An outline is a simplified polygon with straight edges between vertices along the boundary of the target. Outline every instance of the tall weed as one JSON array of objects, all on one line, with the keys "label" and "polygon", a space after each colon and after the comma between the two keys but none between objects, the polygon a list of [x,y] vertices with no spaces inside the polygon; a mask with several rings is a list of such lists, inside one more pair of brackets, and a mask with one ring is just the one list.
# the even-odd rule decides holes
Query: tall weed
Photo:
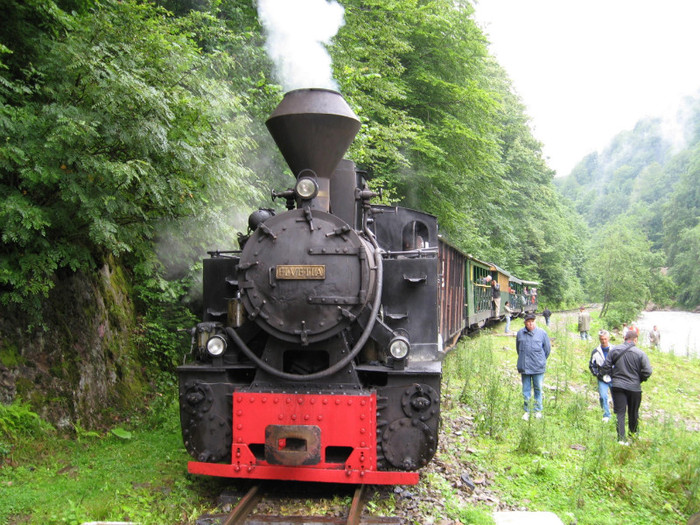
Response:
[{"label": "tall weed", "polygon": [[460,363],[457,370],[460,375],[458,381],[462,384],[459,400],[474,412],[476,427],[479,432],[496,438],[502,435],[508,426],[508,420],[512,417],[513,390],[507,381],[502,380],[506,372],[495,355],[494,339],[489,337],[477,337],[467,341],[458,348],[458,355],[457,359]]}]

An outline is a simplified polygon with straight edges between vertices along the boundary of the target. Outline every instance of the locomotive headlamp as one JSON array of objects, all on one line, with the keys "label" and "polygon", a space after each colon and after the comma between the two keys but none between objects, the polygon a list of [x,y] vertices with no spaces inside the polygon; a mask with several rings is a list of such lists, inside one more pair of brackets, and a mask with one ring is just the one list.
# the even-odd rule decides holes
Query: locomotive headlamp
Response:
[{"label": "locomotive headlamp", "polygon": [[314,198],[318,193],[319,188],[317,182],[313,178],[309,177],[302,177],[298,179],[295,187],[295,191],[300,198],[307,200]]},{"label": "locomotive headlamp", "polygon": [[403,359],[407,356],[410,349],[410,344],[407,338],[403,336],[398,336],[391,340],[389,347],[390,352],[392,356],[396,359]]},{"label": "locomotive headlamp", "polygon": [[224,338],[217,335],[210,338],[207,343],[207,350],[210,355],[214,356],[218,356],[222,355],[225,351],[227,346]]}]

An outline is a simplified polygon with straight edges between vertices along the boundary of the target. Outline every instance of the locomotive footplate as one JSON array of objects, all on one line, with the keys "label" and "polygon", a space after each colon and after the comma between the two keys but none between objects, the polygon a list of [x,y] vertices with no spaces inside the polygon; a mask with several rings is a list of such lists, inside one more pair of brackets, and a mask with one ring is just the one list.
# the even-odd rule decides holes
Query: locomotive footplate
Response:
[{"label": "locomotive footplate", "polygon": [[190,473],[235,478],[264,479],[373,484],[414,484],[418,482],[418,472],[377,471],[377,424],[376,417],[377,397],[375,392],[361,395],[292,394],[282,393],[255,393],[238,391],[233,394],[232,460],[230,464],[197,462],[189,462],[188,469]]}]

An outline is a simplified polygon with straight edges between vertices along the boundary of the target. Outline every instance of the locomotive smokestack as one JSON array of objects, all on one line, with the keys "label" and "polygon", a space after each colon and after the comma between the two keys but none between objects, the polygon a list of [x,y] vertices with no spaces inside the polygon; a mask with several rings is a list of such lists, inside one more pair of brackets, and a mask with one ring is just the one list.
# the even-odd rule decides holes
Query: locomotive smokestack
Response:
[{"label": "locomotive smokestack", "polygon": [[352,142],[360,127],[360,121],[339,92],[325,89],[301,89],[287,92],[282,101],[266,122],[268,129],[289,166],[296,177],[302,170],[309,169],[314,171],[319,179],[319,203],[326,211],[328,207],[330,177]]}]

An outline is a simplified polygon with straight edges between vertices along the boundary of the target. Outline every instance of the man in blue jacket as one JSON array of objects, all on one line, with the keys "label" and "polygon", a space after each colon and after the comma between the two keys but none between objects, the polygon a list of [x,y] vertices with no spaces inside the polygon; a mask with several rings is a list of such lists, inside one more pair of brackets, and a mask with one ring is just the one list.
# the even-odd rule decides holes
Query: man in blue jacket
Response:
[{"label": "man in blue jacket", "polygon": [[518,355],[517,367],[522,379],[522,390],[524,401],[524,414],[522,419],[529,420],[532,409],[531,393],[534,389],[534,410],[536,418],[542,418],[542,385],[547,362],[551,349],[550,340],[545,330],[535,327],[535,313],[528,313],[525,317],[525,327],[519,330],[516,336],[516,348]]}]

